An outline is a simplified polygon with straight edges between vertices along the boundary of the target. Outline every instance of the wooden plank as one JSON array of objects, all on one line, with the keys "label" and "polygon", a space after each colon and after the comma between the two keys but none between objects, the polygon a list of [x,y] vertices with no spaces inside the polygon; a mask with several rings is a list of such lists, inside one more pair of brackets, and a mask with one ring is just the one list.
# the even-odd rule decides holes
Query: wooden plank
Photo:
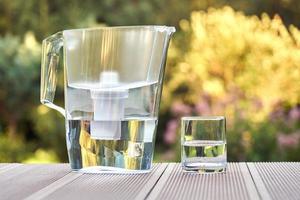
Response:
[{"label": "wooden plank", "polygon": [[294,163],[291,162],[287,163],[229,163],[226,174],[208,174],[186,173],[181,170],[180,164],[174,163],[156,164],[151,172],[147,174],[85,174],[70,172],[69,164],[41,165],[28,165],[16,164],[0,165],[0,199],[43,199],[133,199],[197,199],[285,199],[300,199],[300,162]]},{"label": "wooden plank", "polygon": [[260,175],[257,170],[254,163],[247,163],[247,165],[251,174],[253,180],[255,184],[261,198],[265,200],[270,200],[271,198],[271,197],[263,181],[260,176]]},{"label": "wooden plank", "polygon": [[45,164],[41,165],[22,165],[7,171],[4,173],[0,173],[0,195],[1,199],[23,199],[35,192],[41,189],[62,177],[66,174],[70,172],[70,168],[69,165],[63,164]]},{"label": "wooden plank", "polygon": [[4,173],[9,170],[11,170],[17,167],[22,166],[22,164],[17,163],[14,163],[10,164],[6,164],[2,165],[2,167],[0,169],[0,174],[3,173]]},{"label": "wooden plank", "polygon": [[266,189],[269,193],[272,199],[276,199],[281,200],[281,199],[290,200],[300,200],[300,163],[286,162],[271,162],[269,163],[255,163],[253,164],[257,171],[261,180],[264,184]]},{"label": "wooden plank", "polygon": [[142,198],[149,193],[153,186],[159,178],[166,167],[166,164],[155,164],[152,171],[146,174],[84,174],[77,178],[71,182],[57,189],[52,193],[46,196],[44,199],[83,199],[87,199],[91,200],[96,199],[133,199],[137,197],[141,197]]},{"label": "wooden plank", "polygon": [[251,200],[255,200],[260,199],[260,197],[254,182],[248,168],[246,163],[245,162],[241,162],[240,164],[239,162],[240,169],[243,176],[243,180],[245,181],[245,185],[247,189],[248,195],[249,196]]},{"label": "wooden plank", "polygon": [[239,163],[229,163],[226,173],[216,174],[205,174],[191,173],[183,172],[180,164],[176,164],[167,168],[163,175],[154,188],[148,197],[148,199],[214,199],[252,199],[252,196],[248,193],[246,184],[250,182],[244,180],[245,176],[240,168]]},{"label": "wooden plank", "polygon": [[157,199],[157,198],[167,181],[170,176],[171,176],[172,172],[174,169],[176,165],[175,163],[169,163],[166,169],[159,180],[156,184],[152,191],[151,192],[148,196],[147,199],[151,200],[156,199]]},{"label": "wooden plank", "polygon": [[136,200],[145,199],[151,191],[155,186],[156,184],[159,180],[166,169],[168,165],[167,163],[162,163],[158,169],[154,172],[150,179],[140,191],[139,193],[135,198]]},{"label": "wooden plank", "polygon": [[0,163],[0,168],[4,167],[5,166],[10,164],[7,163]]},{"label": "wooden plank", "polygon": [[66,175],[54,182],[38,191],[27,197],[25,200],[37,200],[42,199],[54,192],[58,189],[71,182],[77,178],[82,175],[81,173],[71,172],[70,173]]},{"label": "wooden plank", "polygon": [[[37,192],[33,194],[26,198],[26,200],[37,200],[42,199],[48,196],[52,193],[53,193],[60,188],[75,180],[77,178],[83,174],[80,173],[72,172],[63,177]],[[158,180],[161,176],[163,172],[166,168],[168,164],[164,163],[158,167],[158,168],[152,175],[150,179],[143,187],[139,192],[135,199],[144,199],[154,186]],[[98,174],[94,174],[95,177]]]}]

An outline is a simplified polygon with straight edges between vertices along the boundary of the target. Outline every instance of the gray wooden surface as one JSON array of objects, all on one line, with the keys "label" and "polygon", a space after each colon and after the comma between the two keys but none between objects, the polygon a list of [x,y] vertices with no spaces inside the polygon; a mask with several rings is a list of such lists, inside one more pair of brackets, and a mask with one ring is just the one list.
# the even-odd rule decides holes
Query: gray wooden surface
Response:
[{"label": "gray wooden surface", "polygon": [[83,174],[70,171],[69,164],[45,164],[41,165],[15,164],[0,164],[0,199],[91,199],[161,199],[165,200],[170,199],[239,199],[300,199],[300,163],[296,162],[272,162],[268,163],[229,163],[226,174],[208,174],[204,175],[189,173],[184,173],[179,163],[163,163],[155,164],[151,173],[145,174]]}]

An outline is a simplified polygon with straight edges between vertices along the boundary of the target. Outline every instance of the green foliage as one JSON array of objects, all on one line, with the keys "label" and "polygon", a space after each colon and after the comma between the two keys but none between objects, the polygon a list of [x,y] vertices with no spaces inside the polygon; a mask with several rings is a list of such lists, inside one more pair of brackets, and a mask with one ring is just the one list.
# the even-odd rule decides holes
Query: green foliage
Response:
[{"label": "green foliage", "polygon": [[38,105],[34,111],[32,113],[32,119],[34,122],[34,130],[41,144],[37,147],[41,148],[52,149],[58,159],[62,161],[67,161],[67,156],[65,136],[65,128],[64,117],[59,113],[55,111],[50,109],[43,105]]},{"label": "green foliage", "polygon": [[[234,0],[190,1],[172,0],[166,1],[152,0],[126,1],[114,0],[89,0],[85,1],[73,0],[60,1],[56,0],[26,0],[0,0],[0,149],[0,162],[41,161],[46,157],[50,161],[67,161],[64,120],[58,113],[39,104],[40,60],[41,40],[55,32],[67,29],[103,25],[113,26],[118,25],[165,24],[177,26],[177,30],[170,49],[158,131],[156,161],[180,161],[180,146],[178,136],[174,139],[179,128],[179,117],[183,115],[226,115],[228,120],[228,155],[230,161],[243,160],[299,160],[300,147],[299,143],[300,127],[299,117],[300,89],[299,85],[300,71],[300,31],[294,26],[286,28],[280,18],[281,16],[285,25],[300,25],[298,9],[300,2],[296,0],[277,0],[255,1]],[[63,105],[63,76],[60,72],[58,90],[55,97],[58,104]],[[222,6],[229,5],[234,8],[257,16],[249,16]],[[209,7],[219,8],[206,11],[191,12],[197,10],[205,10]],[[264,14],[259,18],[263,11],[270,15]],[[280,14],[271,19],[276,13]]]},{"label": "green foliage", "polygon": [[22,44],[19,38],[8,35],[0,40],[0,92],[0,113],[3,124],[1,122],[2,129],[7,129],[12,136],[17,134],[17,129],[23,125],[22,122],[29,119],[29,114],[31,110],[38,101],[39,77],[40,44],[36,42],[32,33],[27,33]]},{"label": "green foliage", "polygon": [[38,148],[53,148],[61,160],[66,160],[67,157],[65,149],[64,134],[64,127],[63,118],[54,112],[48,113],[43,112],[43,107],[39,105],[40,62],[40,57],[41,45],[35,39],[34,35],[29,32],[25,36],[23,41],[16,37],[8,35],[0,40],[0,70],[0,110],[1,122],[0,127],[6,134],[0,134],[1,140],[1,152],[4,152],[0,157],[0,162],[14,162],[21,161],[32,154],[33,151]]},{"label": "green foliage", "polygon": [[59,162],[59,160],[56,155],[55,152],[51,151],[46,151],[41,149],[37,149],[33,156],[23,161],[23,163],[48,163]]},{"label": "green foliage", "polygon": [[26,159],[29,155],[30,157],[30,153],[32,150],[32,144],[26,143],[25,145],[24,141],[20,140],[21,139],[16,140],[16,139],[13,140],[3,135],[0,135],[0,162],[10,163],[11,162],[19,162]]},{"label": "green foliage", "polygon": [[154,24],[165,24],[176,25],[179,20],[189,15],[189,6],[186,2],[178,0],[163,1],[157,0],[141,0],[137,1],[123,0],[88,0],[84,1],[76,0],[67,0],[63,1],[57,0],[40,0],[42,1],[30,0],[25,1],[19,0],[10,1],[8,0],[0,0],[0,34],[12,33],[15,34],[23,35],[24,31],[31,30],[35,33],[38,39],[41,40],[47,36],[61,30],[91,26],[95,26],[97,24],[104,24],[112,26],[127,25]]},{"label": "green foliage", "polygon": [[[185,42],[191,45],[182,51],[182,42],[178,41],[170,52],[170,56],[174,65],[165,85],[163,99],[164,110],[171,110],[175,116],[182,109],[178,106],[178,102],[188,105],[195,115],[226,115],[228,125],[228,151],[230,160],[276,160],[285,159],[283,154],[277,156],[278,152],[284,151],[290,147],[280,148],[280,143],[285,143],[290,138],[283,138],[280,134],[294,135],[295,142],[289,146],[295,149],[299,146],[300,135],[297,131],[299,130],[300,111],[298,105],[300,101],[300,86],[294,83],[300,82],[300,31],[292,25],[288,30],[277,15],[272,20],[264,13],[260,19],[255,16],[246,16],[240,12],[235,12],[231,7],[225,7],[221,9],[210,9],[206,12],[192,12],[190,21],[182,20],[180,26],[183,32]],[[295,118],[294,122],[290,119]]]}]

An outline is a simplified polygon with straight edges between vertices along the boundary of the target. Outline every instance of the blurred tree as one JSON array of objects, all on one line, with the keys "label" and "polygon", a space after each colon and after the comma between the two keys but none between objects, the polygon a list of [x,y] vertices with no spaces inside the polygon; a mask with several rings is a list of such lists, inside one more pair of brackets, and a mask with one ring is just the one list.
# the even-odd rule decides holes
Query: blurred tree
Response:
[{"label": "blurred tree", "polygon": [[[42,106],[38,107],[39,103],[40,64],[40,58],[41,46],[36,40],[32,32],[25,33],[24,40],[14,36],[8,35],[0,39],[0,117],[0,127],[1,151],[6,153],[0,154],[0,162],[15,162],[23,160],[26,156],[30,156],[31,151],[40,148],[53,148],[55,152],[61,160],[66,160],[65,144],[64,139],[64,126],[63,119],[55,112],[47,113],[48,109]],[[3,132],[7,134],[1,135]],[[61,96],[63,94],[57,93]],[[25,147],[24,142],[27,143]]]},{"label": "blurred tree", "polygon": [[40,0],[42,1],[30,0],[25,1],[19,0],[0,0],[0,34],[13,33],[11,34],[23,35],[29,30],[33,31],[39,40],[55,32],[66,29],[93,25],[97,22],[109,25],[127,25],[150,24],[166,24],[178,26],[179,19],[188,18],[191,11],[196,10],[204,10],[210,7],[220,8],[225,5],[229,5],[238,10],[242,10],[247,14],[255,14],[259,15],[264,11],[272,16],[276,13],[283,17],[283,21],[288,24],[300,25],[299,18],[300,2],[297,0],[267,0],[265,1],[251,0],[246,1],[242,0],[207,0],[203,1],[193,0],[189,1],[173,0],[164,1],[154,0],[104,0],[100,1],[94,0],[87,0],[83,2],[79,0],[67,0],[63,1],[55,0]]},{"label": "blurred tree", "polygon": [[[228,5],[249,15],[253,14],[260,15],[263,11],[272,16],[276,13],[280,14],[285,24],[291,24],[300,25],[300,0],[268,0],[264,1],[252,0],[206,0],[202,1],[194,0],[187,1],[175,0],[162,1],[158,0],[91,0],[82,1],[76,0],[25,0],[0,0],[0,114],[1,152],[10,146],[1,144],[19,140],[15,145],[11,145],[12,154],[1,154],[0,160],[19,161],[23,160],[31,150],[53,148],[60,161],[66,161],[66,155],[64,135],[64,122],[62,117],[54,111],[50,111],[39,104],[40,43],[42,39],[58,31],[68,29],[102,25],[116,26],[120,25],[164,24],[177,26],[178,30],[173,41],[174,48],[170,50],[170,56],[166,79],[168,86],[164,88],[164,98],[159,126],[159,132],[165,129],[174,114],[170,111],[173,101],[181,100],[195,107],[193,113],[209,113],[225,104],[237,104],[227,107],[227,112],[236,118],[243,118],[237,110],[237,105],[239,110],[260,110],[261,101],[266,102],[274,97],[270,92],[275,91],[285,103],[284,107],[287,111],[296,107],[299,92],[296,84],[290,84],[298,81],[296,72],[300,57],[293,42],[297,43],[299,49],[299,30],[293,27],[286,31],[278,17],[272,20],[264,15],[261,24],[257,17],[250,17],[252,21],[242,14],[216,16],[212,14],[206,15],[210,20],[211,25],[207,24],[199,29],[194,27],[200,27],[202,18],[195,13],[191,23],[186,20],[194,10],[205,10],[209,7],[219,8]],[[248,151],[254,139],[249,139],[249,133],[241,131],[249,128],[246,124],[241,127],[235,124],[232,129],[232,135],[229,142],[235,145],[232,152],[233,159],[248,159],[247,155],[254,155],[257,160],[271,158],[274,153],[263,158],[256,155],[257,152]],[[273,142],[276,138],[274,129],[262,126],[251,129],[255,139],[262,138],[259,131],[270,130]],[[56,97],[59,104],[63,104],[63,94],[62,73]],[[203,91],[210,93],[217,93],[222,95],[213,98],[204,95],[200,100],[198,95]],[[239,75],[240,88],[231,87],[235,75]],[[199,40],[203,30],[212,31],[211,37]],[[246,99],[242,96],[247,89],[247,95],[257,95],[260,99]],[[264,116],[273,110],[271,105],[264,107]],[[248,25],[261,27],[256,33],[252,28],[246,29]],[[253,119],[257,120],[267,119],[261,117],[261,111]],[[28,149],[23,143],[34,142]],[[165,136],[158,134],[158,141],[162,141]],[[208,76],[208,81],[204,83],[201,77]],[[258,85],[263,85],[268,89],[260,90]],[[262,149],[262,146],[252,144],[254,148]],[[225,103],[217,100],[223,96]],[[184,80],[187,73],[191,80]],[[298,129],[291,130],[281,130],[289,133]],[[217,108],[210,108],[210,104],[215,104]],[[283,134],[281,141],[288,140]],[[263,66],[260,68],[252,68],[248,66]],[[233,17],[241,21],[230,21]],[[239,140],[245,141],[238,145]],[[241,98],[241,103],[235,103]],[[292,149],[288,152],[298,152]],[[222,27],[219,31],[216,27]],[[293,39],[288,33],[292,33]],[[169,136],[173,136],[171,130]],[[283,153],[283,157],[289,156]],[[280,126],[287,127],[291,125]]]},{"label": "blurred tree", "polygon": [[1,121],[7,125],[8,135],[12,138],[16,137],[17,132],[22,132],[21,129],[17,130],[18,126],[22,120],[29,119],[28,115],[38,101],[39,70],[40,50],[40,44],[36,42],[32,32],[25,35],[24,43],[21,43],[20,39],[9,35],[0,40],[0,80],[0,109]]},{"label": "blurred tree", "polygon": [[[163,110],[172,112],[175,118],[181,115],[181,107],[189,107],[190,114],[203,115],[226,115],[228,124],[228,142],[232,148],[229,148],[230,160],[270,160],[279,159],[276,155],[277,148],[276,139],[282,132],[286,134],[294,134],[297,142],[296,147],[299,142],[297,128],[292,123],[299,124],[300,114],[293,114],[297,120],[289,123],[287,114],[291,108],[295,109],[294,113],[298,113],[297,108],[300,101],[300,86],[294,83],[300,82],[300,31],[292,25],[287,29],[278,15],[271,19],[267,14],[263,14],[260,20],[257,16],[246,16],[240,12],[235,12],[230,6],[219,9],[210,8],[207,12],[193,12],[190,20],[180,20],[180,26],[184,35],[183,40],[190,45],[183,50],[182,46],[183,42],[178,39],[170,52],[171,64],[176,64],[167,75],[163,96]],[[275,115],[280,120],[272,121]],[[178,102],[183,103],[179,108]]]}]

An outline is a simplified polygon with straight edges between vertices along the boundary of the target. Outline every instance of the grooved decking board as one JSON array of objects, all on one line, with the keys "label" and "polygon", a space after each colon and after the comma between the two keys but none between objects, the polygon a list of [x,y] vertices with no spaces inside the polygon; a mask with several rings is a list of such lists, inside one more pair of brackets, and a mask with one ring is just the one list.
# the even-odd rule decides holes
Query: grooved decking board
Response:
[{"label": "grooved decking board", "polygon": [[40,190],[32,194],[25,199],[26,200],[37,200],[45,198],[45,197],[54,192],[58,189],[71,182],[77,178],[82,175],[82,174],[74,172],[71,172],[69,173],[58,180],[54,182]]},{"label": "grooved decking board", "polygon": [[68,164],[50,164],[36,165],[20,164],[16,163],[12,164],[0,164],[0,199],[42,199],[108,199],[170,199],[174,200],[179,199],[241,199],[261,199],[265,200],[272,199],[300,199],[300,162],[295,163],[289,162],[277,163],[229,163],[226,174],[206,174],[206,175],[186,173],[183,172],[179,163],[169,163],[155,164],[153,170],[147,174],[86,174],[71,172]]},{"label": "grooved decking board", "polygon": [[164,171],[168,164],[156,164],[151,172],[146,174],[83,174],[71,182],[59,188],[50,194],[45,197],[45,199],[86,199],[92,200],[93,199],[123,199],[121,200],[130,199],[145,199],[145,198],[154,186]]},{"label": "grooved decking board", "polygon": [[23,165],[18,163],[13,163],[11,164],[6,164],[1,166],[3,167],[0,167],[0,174],[3,173],[4,173],[17,167],[19,167]]},{"label": "grooved decking board", "polygon": [[0,163],[0,171],[6,169],[4,168],[9,168],[14,167],[22,164],[14,163],[9,164],[5,163]]},{"label": "grooved decking board", "polygon": [[5,163],[0,163],[0,168],[4,167],[4,166],[9,164]]},{"label": "grooved decking board", "polygon": [[260,176],[268,192],[272,199],[276,199],[281,200],[281,199],[288,200],[288,199],[295,200],[300,200],[300,162],[295,163],[291,162],[287,163],[288,162],[280,162],[282,163],[276,162],[276,163],[272,162],[270,163],[253,163]]},{"label": "grooved decking board", "polygon": [[47,164],[39,165],[23,165],[17,166],[0,174],[0,200],[11,199],[22,199],[41,189],[46,186],[62,177],[68,173],[69,173],[70,169],[69,165],[63,164]]},{"label": "grooved decking board", "polygon": [[258,197],[257,192],[253,186],[251,192],[255,192],[257,194],[253,195],[249,194],[246,184],[255,184],[250,180],[244,180],[245,176],[241,173],[249,173],[249,171],[241,170],[239,163],[229,163],[228,168],[226,174],[205,174],[187,173],[182,171],[180,164],[170,164],[163,175],[158,183],[149,196],[148,199],[170,199],[174,200],[179,199],[235,199],[239,200],[242,199],[256,199],[253,197]]}]

